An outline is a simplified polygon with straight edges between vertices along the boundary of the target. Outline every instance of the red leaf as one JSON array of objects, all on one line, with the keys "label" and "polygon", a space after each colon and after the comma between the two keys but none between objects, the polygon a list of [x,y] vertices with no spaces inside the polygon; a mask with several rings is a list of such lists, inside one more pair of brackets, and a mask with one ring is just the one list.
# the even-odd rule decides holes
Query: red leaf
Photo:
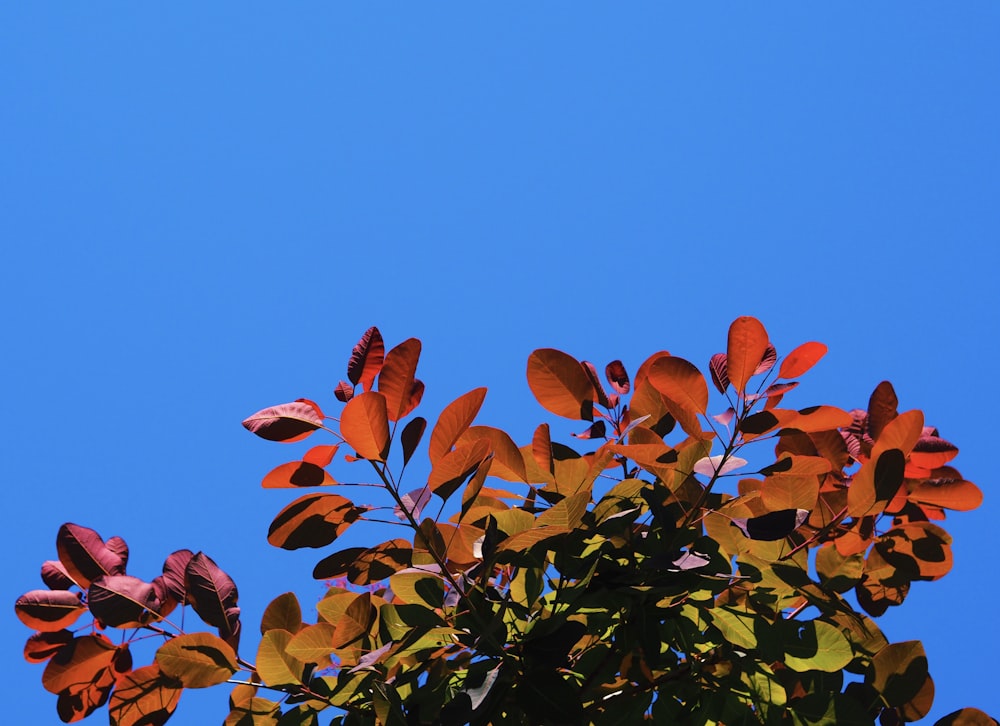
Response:
[{"label": "red leaf", "polygon": [[19,597],[15,604],[15,611],[19,620],[30,628],[45,632],[53,632],[61,630],[76,621],[87,609],[82,603],[80,594],[65,590],[33,590]]},{"label": "red leaf", "polygon": [[611,408],[612,404],[597,375],[596,367],[590,361],[582,361],[581,365],[588,377],[594,390],[597,395],[596,402],[605,408]]},{"label": "red leaf", "polygon": [[544,473],[551,475],[554,471],[552,447],[549,425],[543,423],[538,426],[535,431],[533,437],[531,447],[532,456],[539,469]]},{"label": "red leaf", "polygon": [[75,584],[63,566],[59,561],[47,561],[43,563],[41,570],[41,577],[43,581],[50,589],[57,590],[65,590],[70,588]]},{"label": "red leaf", "polygon": [[164,563],[162,580],[170,597],[179,603],[185,603],[187,590],[186,581],[186,572],[194,553],[186,549],[181,549],[168,556]]},{"label": "red leaf", "polygon": [[490,475],[509,481],[527,482],[527,475],[523,456],[516,445],[507,433],[499,429],[487,426],[472,426],[461,436],[460,443],[470,442],[482,438],[489,440],[494,456],[491,466]]},{"label": "red leaf", "polygon": [[408,463],[420,441],[426,428],[427,421],[422,417],[415,417],[408,422],[401,433],[400,440],[402,445],[404,466]]},{"label": "red leaf", "polygon": [[606,377],[609,383],[616,392],[620,395],[628,394],[631,389],[630,379],[621,360],[615,360],[608,364],[605,371]]},{"label": "red leaf", "polygon": [[262,482],[262,488],[291,488],[335,485],[337,482],[321,467],[305,461],[297,461],[278,466],[266,475]]},{"label": "red leaf", "polygon": [[[221,637],[229,642],[238,632],[236,625],[238,616],[237,600],[239,595],[236,586],[231,577],[221,570],[212,559],[200,551],[192,557],[187,566],[185,573],[185,581],[188,600],[195,611],[204,622],[218,629]],[[235,609],[236,618],[232,616]]]},{"label": "red leaf", "polygon": [[410,397],[399,414],[398,419],[402,419],[411,413],[420,403],[425,389],[425,385],[420,379],[415,379],[411,387]]},{"label": "red leaf", "polygon": [[386,397],[380,392],[366,392],[352,399],[345,407],[341,414],[341,434],[347,443],[363,458],[375,461],[384,461],[389,449],[390,439]]},{"label": "red leaf", "polygon": [[412,407],[416,383],[414,377],[421,350],[421,342],[415,338],[411,338],[391,349],[387,355],[378,378],[378,391],[384,395],[386,400],[388,420],[395,422],[403,417]]},{"label": "red leaf", "polygon": [[729,329],[727,348],[727,370],[730,381],[737,392],[742,394],[745,390],[747,382],[764,360],[769,344],[768,335],[763,325],[755,318],[748,316],[743,316],[734,320]]},{"label": "red leaf", "polygon": [[867,432],[872,439],[876,439],[887,425],[898,416],[898,398],[891,383],[887,381],[881,381],[873,392],[868,402]]},{"label": "red leaf", "polygon": [[310,448],[303,457],[303,461],[319,467],[325,467],[330,465],[339,448],[339,445],[321,445]]},{"label": "red leaf", "polygon": [[489,441],[485,439],[480,439],[470,443],[463,444],[441,458],[432,468],[427,484],[433,492],[443,499],[447,499],[468,477],[472,475],[485,460],[491,456],[492,448]]},{"label": "red leaf", "polygon": [[38,632],[31,636],[26,643],[24,649],[24,656],[27,661],[35,663],[41,663],[53,656],[72,641],[74,636],[70,630],[63,629],[52,632]]},{"label": "red leaf", "polygon": [[428,452],[432,464],[447,454],[465,431],[473,422],[481,407],[487,392],[487,388],[481,387],[462,395],[447,406],[441,413],[432,431],[429,443]]},{"label": "red leaf", "polygon": [[[51,693],[58,694],[64,693],[73,694],[81,692],[104,675],[112,672],[113,664],[120,651],[105,636],[96,634],[76,637],[49,660],[42,677],[43,687]],[[123,650],[127,651],[127,646],[122,646]],[[110,679],[113,684],[114,677]]]},{"label": "red leaf", "polygon": [[268,541],[274,546],[289,550],[299,549],[304,547],[317,548],[330,544],[366,510],[354,506],[350,500],[336,494],[311,494],[299,498],[282,509],[272,522],[268,534]]},{"label": "red leaf", "polygon": [[109,548],[97,532],[92,529],[69,523],[60,526],[57,536],[57,550],[59,559],[69,576],[83,588],[88,587],[93,580],[104,575],[124,574],[125,563],[120,554]]},{"label": "red leaf", "polygon": [[126,575],[114,575],[95,579],[88,589],[87,601],[90,609],[95,618],[106,626],[117,627],[138,627],[156,619],[159,606],[155,591],[152,585],[137,578]]},{"label": "red leaf", "polygon": [[370,391],[375,378],[381,369],[384,361],[384,344],[383,339],[378,328],[373,326],[366,331],[359,342],[355,345],[348,364],[347,373],[349,380],[356,385],[360,383],[365,392]]},{"label": "red leaf", "polygon": [[598,398],[590,378],[583,369],[582,364],[570,355],[554,349],[538,349],[529,356],[527,368],[527,377],[529,386],[538,402],[549,411],[557,415],[576,420],[593,420],[593,402]]},{"label": "red leaf", "polygon": [[334,394],[337,399],[345,403],[353,397],[354,393],[354,387],[350,384],[340,380],[334,390]]},{"label": "red leaf", "polygon": [[263,409],[244,420],[242,425],[249,431],[265,439],[285,443],[290,443],[304,439],[323,425],[323,414],[318,405],[306,399],[298,399],[297,401]]},{"label": "red leaf", "polygon": [[778,377],[786,379],[795,378],[801,376],[814,366],[826,353],[828,349],[825,344],[813,341],[804,343],[793,350],[782,362]]},{"label": "red leaf", "polygon": [[730,382],[728,376],[728,371],[726,353],[717,353],[712,356],[709,363],[709,367],[712,380],[717,389],[720,393],[725,394]]}]

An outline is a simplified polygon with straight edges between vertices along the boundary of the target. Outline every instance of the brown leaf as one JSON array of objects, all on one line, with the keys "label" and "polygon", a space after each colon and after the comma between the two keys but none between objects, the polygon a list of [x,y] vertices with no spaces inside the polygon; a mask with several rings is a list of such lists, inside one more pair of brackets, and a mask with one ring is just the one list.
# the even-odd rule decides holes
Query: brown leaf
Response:
[{"label": "brown leaf", "polygon": [[529,356],[527,367],[527,377],[529,386],[538,402],[551,413],[575,420],[593,420],[593,404],[597,397],[589,376],[583,369],[582,364],[570,355],[556,349],[538,349]]},{"label": "brown leaf", "polygon": [[262,617],[260,629],[262,634],[273,629],[282,629],[294,634],[303,627],[301,607],[295,594],[290,591],[275,598],[266,608]]},{"label": "brown leaf", "polygon": [[296,499],[280,511],[270,526],[268,534],[268,542],[274,546],[289,550],[304,548],[319,548],[330,544],[346,530],[365,510],[354,506],[350,500],[335,494],[309,494]]},{"label": "brown leaf", "polygon": [[251,432],[267,440],[290,443],[304,439],[323,426],[323,413],[317,404],[306,399],[299,399],[293,402],[267,408],[257,412],[243,421],[243,426]]},{"label": "brown leaf", "polygon": [[[414,376],[421,350],[421,342],[415,338],[411,338],[391,349],[387,355],[378,378],[378,391],[385,396],[388,421],[397,421],[413,408],[413,397],[419,393],[415,389],[416,383]],[[419,392],[422,395],[422,386]]]},{"label": "brown leaf", "polygon": [[596,368],[590,361],[582,361],[581,365],[585,373],[586,373],[597,396],[596,402],[603,407],[608,409],[612,408],[612,404],[608,397],[606,392],[603,387],[597,374]]},{"label": "brown leaf", "polygon": [[30,628],[45,632],[54,632],[59,631],[75,622],[88,609],[81,601],[81,596],[77,593],[64,590],[33,590],[19,597],[15,603],[15,611],[19,620]]},{"label": "brown leaf", "polygon": [[184,634],[170,639],[157,650],[155,658],[162,672],[168,676],[177,679],[185,688],[205,688],[225,682],[239,669],[235,652],[225,641],[209,633],[197,632]]},{"label": "brown leaf", "polygon": [[458,443],[463,444],[480,439],[487,439],[490,443],[494,456],[490,471],[490,475],[509,481],[527,483],[527,477],[523,458],[518,448],[509,435],[502,430],[487,426],[472,426],[461,436]]},{"label": "brown leaf", "polygon": [[366,585],[383,580],[396,572],[410,566],[412,553],[412,547],[408,541],[404,539],[397,538],[380,544],[364,551],[355,559],[350,568],[348,575],[349,580],[356,585]]},{"label": "brown leaf", "polygon": [[869,400],[868,407],[867,432],[873,439],[878,437],[884,427],[898,415],[898,399],[891,383],[887,381],[882,381],[873,392]]},{"label": "brown leaf", "polygon": [[488,439],[479,439],[472,442],[462,444],[452,451],[442,457],[432,468],[427,484],[435,494],[446,500],[457,488],[463,484],[492,453],[492,448]]},{"label": "brown leaf", "polygon": [[386,397],[380,392],[367,392],[353,398],[344,408],[341,415],[340,431],[346,442],[363,458],[375,461],[384,461],[389,449],[390,439]]},{"label": "brown leaf", "polygon": [[617,394],[621,395],[628,394],[631,388],[629,377],[623,363],[619,360],[615,360],[608,364],[605,371],[606,378]]},{"label": "brown leaf", "polygon": [[334,390],[334,394],[337,399],[338,400],[345,403],[349,401],[354,395],[354,388],[350,383],[340,380]]},{"label": "brown leaf", "polygon": [[371,594],[366,592],[356,597],[348,606],[343,616],[336,625],[333,641],[334,648],[343,648],[366,636],[374,623],[377,612],[371,601]]},{"label": "brown leaf", "polygon": [[163,726],[176,709],[183,689],[177,681],[164,675],[155,663],[150,665],[119,675],[108,705],[111,726]]}]

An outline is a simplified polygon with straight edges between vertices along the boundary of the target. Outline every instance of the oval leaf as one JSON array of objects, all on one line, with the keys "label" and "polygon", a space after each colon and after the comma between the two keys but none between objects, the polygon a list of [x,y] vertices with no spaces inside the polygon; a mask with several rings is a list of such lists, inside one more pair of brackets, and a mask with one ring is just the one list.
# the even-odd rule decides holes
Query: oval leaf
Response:
[{"label": "oval leaf", "polygon": [[743,316],[736,319],[729,328],[726,358],[728,377],[735,390],[742,394],[745,390],[747,383],[764,359],[769,343],[768,335],[763,325],[757,319],[750,316]]},{"label": "oval leaf", "polygon": [[378,328],[373,326],[365,332],[359,342],[355,345],[347,366],[347,375],[352,384],[362,386],[363,391],[370,391],[375,378],[383,365],[384,355],[384,341]]},{"label": "oval leaf", "polygon": [[415,338],[410,338],[392,349],[386,356],[382,369],[378,377],[378,391],[384,395],[387,405],[387,415],[389,420],[394,422],[400,419],[413,407],[412,402],[415,392],[415,373],[421,349],[421,342]]},{"label": "oval leaf", "polygon": [[388,424],[387,402],[385,396],[379,392],[368,392],[353,398],[344,408],[341,415],[341,434],[347,443],[363,458],[375,461],[384,461],[389,449],[390,435]]},{"label": "oval leaf", "polygon": [[282,509],[272,522],[268,534],[268,542],[274,546],[289,550],[304,548],[321,548],[331,543],[356,520],[365,509],[355,507],[350,500],[336,494],[310,494],[297,499]]},{"label": "oval leaf", "polygon": [[322,467],[305,461],[296,461],[278,466],[266,475],[262,482],[262,488],[292,488],[336,485],[337,483]]},{"label": "oval leaf", "polygon": [[462,444],[457,448],[444,456],[434,466],[428,479],[427,485],[433,493],[446,500],[460,486],[465,482],[491,454],[492,450],[490,443],[487,439],[479,439],[472,442]]},{"label": "oval leaf", "polygon": [[294,592],[287,592],[277,597],[267,606],[261,620],[261,634],[273,629],[282,629],[295,634],[302,626],[302,616],[301,607]]},{"label": "oval leaf", "polygon": [[402,445],[404,466],[408,463],[420,442],[426,428],[427,420],[419,416],[410,420],[403,429],[400,436],[400,440]]},{"label": "oval leaf", "polygon": [[64,590],[33,590],[19,597],[15,603],[15,611],[19,620],[30,628],[45,632],[54,632],[59,631],[75,622],[88,608],[82,603],[80,594]]},{"label": "oval leaf", "polygon": [[826,345],[819,342],[812,341],[804,343],[796,348],[784,358],[779,369],[778,378],[787,379],[796,378],[804,374],[810,369],[827,353],[828,349]]},{"label": "oval leaf", "polygon": [[707,384],[701,372],[692,364],[685,359],[673,356],[658,358],[649,368],[648,379],[657,391],[682,408],[693,413],[704,414],[707,409],[709,397]]},{"label": "oval leaf", "polygon": [[473,390],[461,396],[447,406],[440,415],[432,431],[429,443],[428,452],[432,465],[449,452],[464,432],[469,428],[482,406],[487,390],[484,386]]},{"label": "oval leaf", "polygon": [[224,682],[237,672],[238,668],[235,652],[225,641],[209,633],[198,632],[181,635],[171,639],[158,649],[155,658],[163,673],[180,681],[185,688],[205,688]]},{"label": "oval leaf", "polygon": [[265,439],[285,443],[290,443],[306,438],[323,425],[323,415],[318,405],[305,399],[300,399],[294,402],[266,408],[245,419],[242,423],[247,430]]},{"label": "oval leaf", "polygon": [[110,549],[95,530],[71,523],[61,525],[57,535],[57,549],[59,560],[70,577],[83,588],[87,588],[93,580],[105,575],[123,574],[125,570],[125,562],[120,554]]},{"label": "oval leaf", "polygon": [[204,622],[219,629],[221,636],[228,641],[237,631],[233,618],[233,609],[238,614],[237,602],[238,592],[234,582],[210,557],[200,552],[191,558],[185,572],[185,582],[188,599],[195,611]]},{"label": "oval leaf", "polygon": [[73,640],[73,633],[65,628],[54,632],[38,632],[31,636],[26,643],[23,651],[25,659],[29,662],[41,663],[53,656]]},{"label": "oval leaf", "polygon": [[87,601],[92,614],[104,625],[114,627],[136,627],[158,619],[157,611],[159,604],[153,585],[128,575],[113,575],[99,578],[93,581],[87,592]]},{"label": "oval leaf", "polygon": [[527,367],[527,377],[529,386],[536,399],[545,409],[557,415],[576,420],[593,420],[593,403],[597,396],[589,377],[582,367],[581,363],[571,356],[561,351],[553,349],[538,349],[529,356]]},{"label": "oval leaf", "polygon": [[159,667],[156,663],[119,675],[108,705],[111,726],[162,726],[175,711],[183,688],[178,682],[162,673]]}]

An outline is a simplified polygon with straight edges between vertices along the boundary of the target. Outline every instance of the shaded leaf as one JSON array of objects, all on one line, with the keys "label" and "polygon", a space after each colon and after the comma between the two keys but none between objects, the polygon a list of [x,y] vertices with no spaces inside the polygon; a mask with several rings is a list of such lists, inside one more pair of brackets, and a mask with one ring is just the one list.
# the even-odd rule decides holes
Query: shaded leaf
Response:
[{"label": "shaded leaf", "polygon": [[158,599],[152,585],[137,578],[126,575],[103,576],[93,581],[88,589],[87,600],[92,614],[104,625],[114,627],[137,627],[157,619]]},{"label": "shaded leaf", "polygon": [[350,384],[340,380],[334,390],[334,394],[337,399],[338,400],[345,403],[352,399],[354,395],[354,387]]},{"label": "shaded leaf", "polygon": [[928,675],[927,659],[922,644],[918,641],[907,641],[887,645],[875,655],[865,675],[865,682],[873,686],[888,706],[893,707],[905,705],[917,696]]},{"label": "shaded leaf", "polygon": [[125,562],[120,554],[109,548],[95,530],[71,523],[61,525],[57,535],[57,549],[59,560],[70,577],[83,588],[87,588],[93,580],[104,575],[124,574]]},{"label": "shaded leaf", "polygon": [[369,391],[383,364],[384,358],[384,341],[378,328],[373,326],[368,329],[353,349],[347,367],[347,375],[352,384],[356,385],[361,384],[363,391]]},{"label": "shaded leaf", "polygon": [[460,444],[457,448],[442,457],[433,467],[429,477],[427,485],[433,493],[444,499],[448,499],[455,490],[465,482],[492,453],[492,448],[489,441],[485,439],[479,439],[472,442]]},{"label": "shaded leaf", "polygon": [[41,568],[41,577],[46,586],[53,590],[69,590],[75,583],[66,570],[62,563],[50,560],[44,562]]},{"label": "shaded leaf", "polygon": [[581,365],[589,380],[596,396],[595,402],[607,409],[612,408],[614,404],[610,400],[599,378],[594,364],[588,361],[581,361]]},{"label": "shaded leaf", "polygon": [[628,394],[631,388],[629,377],[621,360],[615,360],[607,365],[605,371],[606,378],[617,394],[621,395]]},{"label": "shaded leaf", "polygon": [[163,726],[175,710],[183,689],[179,683],[162,673],[156,663],[119,675],[108,705],[111,726]]},{"label": "shaded leaf", "polygon": [[725,394],[730,383],[728,375],[727,357],[725,353],[716,353],[711,358],[709,364],[710,374],[714,385],[720,393]]},{"label": "shaded leaf", "polygon": [[999,723],[984,712],[974,708],[967,707],[950,713],[935,722],[934,726],[995,726]]},{"label": "shaded leaf", "polygon": [[[75,638],[49,660],[42,677],[43,687],[51,693],[59,694],[65,691],[71,693],[79,691],[102,676],[103,672],[111,669],[119,651],[104,635],[83,635]],[[127,646],[122,646],[123,650],[127,651]]]},{"label": "shaded leaf", "polygon": [[826,345],[822,343],[811,341],[802,344],[790,352],[784,359],[779,369],[778,378],[785,379],[797,378],[805,373],[810,369],[827,353],[828,349]]},{"label": "shaded leaf", "polygon": [[305,461],[295,461],[278,466],[266,475],[262,482],[262,488],[292,488],[337,485],[336,481],[321,467]]},{"label": "shaded leaf", "polygon": [[878,437],[886,425],[898,416],[898,399],[893,387],[889,381],[881,381],[870,396],[868,407],[868,433],[873,439]]},{"label": "shaded leaf", "polygon": [[191,558],[185,572],[185,580],[188,599],[195,611],[204,622],[219,629],[220,635],[232,645],[229,637],[237,634],[232,612],[236,608],[238,593],[235,583],[212,559],[203,553],[199,552]]},{"label": "shaded leaf", "polygon": [[741,530],[745,536],[753,540],[774,541],[783,539],[804,523],[810,514],[807,510],[789,509],[768,513],[760,516],[748,518],[732,518],[732,524]]},{"label": "shaded leaf", "polygon": [[268,542],[274,546],[289,550],[304,548],[316,548],[323,547],[331,543],[347,529],[366,510],[354,506],[353,502],[337,494],[309,494],[296,499],[281,510],[271,523],[268,533]]},{"label": "shaded leaf", "polygon": [[24,657],[29,662],[40,663],[50,658],[73,640],[74,636],[70,630],[63,629],[50,632],[37,632],[28,639],[24,648]]},{"label": "shaded leaf", "polygon": [[581,433],[575,433],[571,434],[574,438],[583,439],[602,439],[606,437],[606,423],[602,420],[597,420],[586,430]]},{"label": "shaded leaf", "polygon": [[174,551],[164,562],[162,580],[171,598],[180,603],[184,603],[186,599],[186,571],[194,553],[186,549]]},{"label": "shaded leaf", "polygon": [[15,603],[15,611],[19,620],[30,628],[45,632],[54,632],[59,631],[75,622],[87,609],[78,593],[62,590],[33,590],[19,597]]},{"label": "shaded leaf", "polygon": [[700,459],[694,464],[693,471],[700,474],[711,477],[716,476],[721,476],[746,466],[748,462],[740,457],[733,456],[717,455]]},{"label": "shaded leaf", "polygon": [[401,433],[400,440],[402,445],[404,466],[407,464],[418,446],[426,428],[427,422],[423,417],[415,417],[406,424]]},{"label": "shaded leaf", "polygon": [[547,410],[557,415],[576,420],[593,420],[593,404],[597,396],[589,376],[583,369],[582,364],[570,355],[558,350],[545,348],[536,350],[528,357],[527,373],[528,384],[537,401]]},{"label": "shaded leaf", "polygon": [[730,382],[738,393],[743,393],[748,381],[763,361],[769,345],[768,335],[763,325],[755,318],[748,316],[741,316],[734,321],[729,328],[726,355],[727,371]]},{"label": "shaded leaf", "polygon": [[334,648],[342,648],[348,646],[368,634],[375,620],[377,612],[371,601],[371,594],[366,592],[356,597],[347,607],[342,618],[337,623],[333,638]]},{"label": "shaded leaf", "polygon": [[415,395],[422,394],[422,383],[418,394],[415,390],[416,382],[414,377],[421,349],[421,342],[415,338],[411,338],[396,346],[386,354],[385,360],[378,378],[378,391],[385,396],[388,421],[397,421],[413,408],[412,402]]},{"label": "shaded leaf", "polygon": [[346,576],[352,563],[357,556],[365,551],[366,547],[353,547],[336,552],[325,558],[315,565],[313,572],[313,577],[318,580],[329,579],[333,579]]},{"label": "shaded leaf", "polygon": [[429,487],[425,486],[401,496],[401,500],[402,506],[398,505],[394,508],[394,513],[396,517],[403,521],[408,520],[404,511],[409,512],[413,520],[419,520],[424,507],[431,499],[432,493]]},{"label": "shaded leaf", "polygon": [[224,641],[209,633],[197,632],[177,636],[164,643],[156,652],[156,662],[164,674],[178,680],[185,688],[201,688],[213,686],[226,681],[239,670],[234,650]]},{"label": "shaded leaf", "polygon": [[341,414],[340,431],[346,442],[363,458],[375,461],[384,461],[389,449],[390,439],[386,398],[379,392],[367,392],[353,398],[344,408]]},{"label": "shaded leaf", "polygon": [[472,426],[460,437],[460,443],[463,444],[480,439],[488,440],[494,455],[490,470],[490,475],[509,481],[527,483],[527,477],[524,459],[519,449],[507,433],[499,429],[487,426]]},{"label": "shaded leaf", "polygon": [[267,440],[290,443],[304,439],[323,426],[323,413],[317,404],[306,399],[299,399],[294,402],[278,405],[261,410],[242,421],[244,427],[251,432]]},{"label": "shaded leaf", "polygon": [[464,394],[449,404],[441,413],[432,431],[428,448],[428,452],[432,466],[446,454],[450,452],[463,433],[469,428],[479,411],[481,407],[487,392],[486,388],[481,387]]},{"label": "shaded leaf", "polygon": [[412,553],[412,547],[407,540],[397,538],[367,549],[358,555],[351,565],[348,574],[349,579],[353,584],[364,585],[380,581],[401,570],[410,566]]}]

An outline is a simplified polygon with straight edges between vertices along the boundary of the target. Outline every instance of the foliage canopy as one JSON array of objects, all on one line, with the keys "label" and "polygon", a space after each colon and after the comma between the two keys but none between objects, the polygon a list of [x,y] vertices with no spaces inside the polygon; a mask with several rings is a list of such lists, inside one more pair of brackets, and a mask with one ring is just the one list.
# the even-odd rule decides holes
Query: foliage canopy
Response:
[{"label": "foliage canopy", "polygon": [[[184,689],[233,683],[225,726],[303,726],[320,724],[611,724],[639,722],[710,724],[891,724],[923,718],[930,709],[935,689],[920,642],[889,643],[872,619],[903,603],[913,582],[938,580],[952,567],[951,538],[940,525],[946,510],[973,510],[983,495],[950,464],[958,451],[914,410],[901,411],[891,384],[880,383],[863,410],[826,405],[782,409],[782,399],[827,351],[821,343],[807,342],[780,358],[759,320],[741,316],[729,328],[726,351],[710,358],[707,379],[691,362],[664,352],[654,353],[631,376],[620,360],[606,365],[603,382],[596,367],[555,349],[535,350],[527,361],[527,381],[538,402],[554,415],[583,422],[577,435],[587,454],[553,440],[547,422],[520,448],[504,430],[475,423],[487,390],[475,388],[449,403],[432,427],[415,412],[425,389],[415,374],[422,344],[412,337],[387,351],[379,330],[371,327],[354,348],[334,396],[343,406],[335,418],[308,398],[263,409],[242,422],[249,431],[267,440],[293,444],[321,432],[333,437],[264,476],[263,487],[311,490],[288,503],[274,518],[266,539],[280,549],[327,548],[356,523],[394,515],[405,537],[324,553],[312,574],[330,585],[308,623],[293,592],[276,596],[263,615],[256,654],[239,653],[241,624],[236,583],[206,555],[178,549],[150,582],[127,574],[128,546],[80,525],[64,524],[57,533],[57,559],[42,564],[44,588],[25,593],[14,606],[21,621],[37,631],[25,644],[25,659],[45,665],[42,681],[64,722],[78,721],[106,704],[113,726],[162,725],[174,712]],[[387,507],[345,496],[351,484],[334,479],[335,475],[361,467],[373,473]],[[403,486],[407,467],[425,439],[431,473],[416,489]],[[129,645],[151,635],[163,640],[151,664],[134,668]],[[185,632],[171,618],[174,609],[188,607],[214,632]],[[962,709],[938,723],[997,723],[976,709]],[[105,633],[113,627],[124,632],[117,645]],[[722,399],[713,409],[711,387]]]}]

